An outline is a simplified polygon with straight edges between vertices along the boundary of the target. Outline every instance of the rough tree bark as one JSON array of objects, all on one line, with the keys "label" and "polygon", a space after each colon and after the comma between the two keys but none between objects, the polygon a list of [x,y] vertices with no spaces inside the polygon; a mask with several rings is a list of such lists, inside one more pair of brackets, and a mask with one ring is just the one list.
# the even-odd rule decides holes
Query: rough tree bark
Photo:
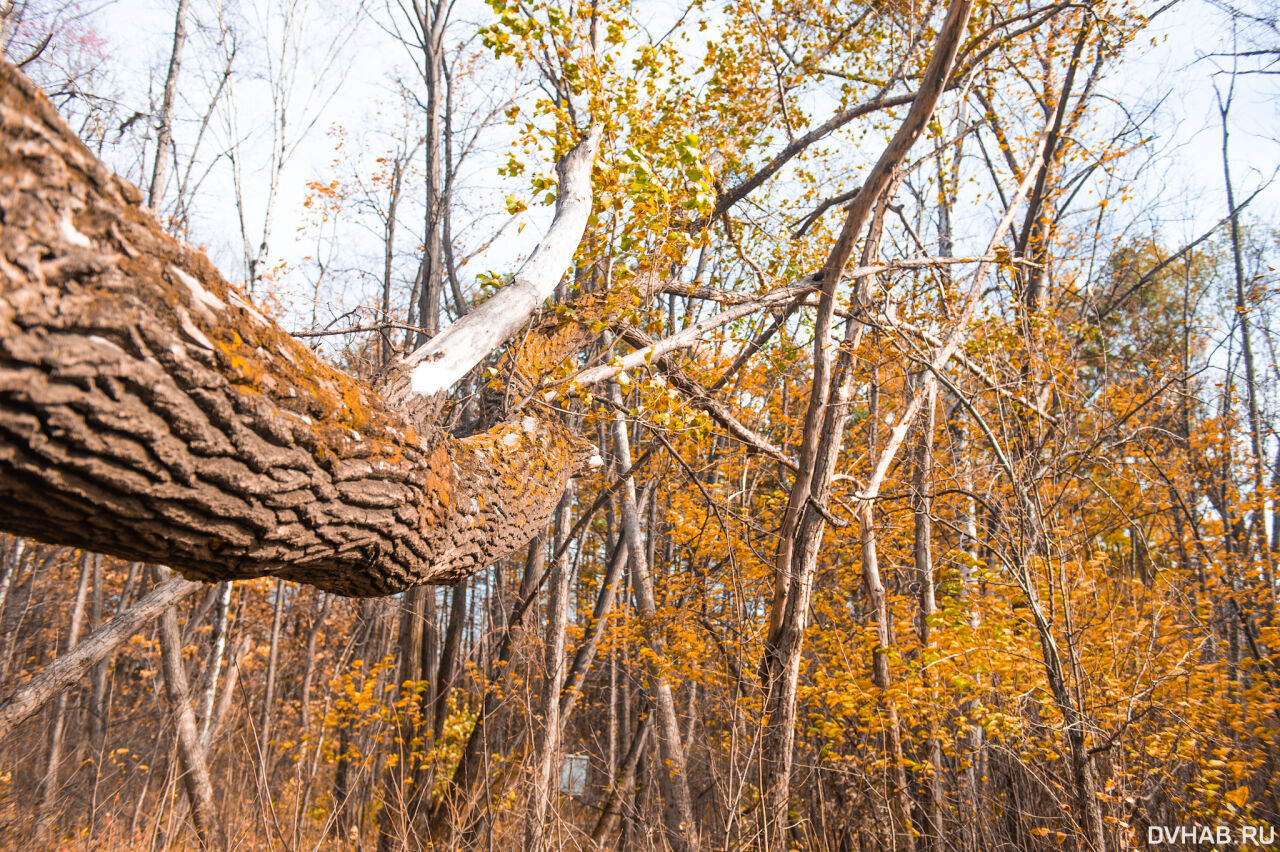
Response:
[{"label": "rough tree bark", "polygon": [[[188,577],[210,581],[271,575],[350,595],[386,595],[417,584],[454,582],[522,546],[550,517],[568,478],[588,463],[592,448],[553,421],[530,416],[463,439],[449,435],[429,420],[438,400],[414,400],[419,416],[407,417],[411,380],[445,388],[505,338],[510,316],[476,340],[474,328],[449,329],[430,343],[449,354],[437,373],[432,349],[399,366],[378,391],[322,363],[224,281],[203,254],[166,236],[147,212],[136,189],[112,174],[79,142],[36,87],[9,65],[0,70],[0,486],[0,530],[174,567]],[[569,263],[590,208],[590,170],[600,133],[594,126],[560,164],[562,198],[547,234],[510,286],[485,304],[529,315]]]}]

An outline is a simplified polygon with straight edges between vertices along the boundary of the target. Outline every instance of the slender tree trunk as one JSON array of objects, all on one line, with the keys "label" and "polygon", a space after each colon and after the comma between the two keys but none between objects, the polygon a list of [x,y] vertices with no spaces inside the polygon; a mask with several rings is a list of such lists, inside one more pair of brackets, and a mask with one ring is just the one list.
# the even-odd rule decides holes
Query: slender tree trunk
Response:
[{"label": "slender tree trunk", "polygon": [[15,576],[18,574],[23,558],[28,549],[26,539],[19,537],[14,537],[10,539],[11,545],[5,551],[3,560],[0,564],[0,604],[0,626],[3,626],[6,606]]},{"label": "slender tree trunk", "polygon": [[[109,672],[110,656],[94,666],[91,675],[91,685],[88,715],[88,747],[97,775],[101,777],[101,761],[105,746],[107,719],[107,680]],[[93,592],[90,619],[95,631],[103,627],[104,574],[101,555],[97,555],[94,560],[93,577]]]},{"label": "slender tree trunk", "polygon": [[276,685],[279,662],[279,644],[282,625],[285,587],[283,580],[276,580],[273,592],[273,612],[271,629],[269,639],[269,647],[266,676],[259,730],[261,767],[264,784],[269,781],[269,768],[271,752],[271,738],[273,733],[276,698]]},{"label": "slender tree trunk", "polygon": [[[576,707],[587,673],[593,662],[608,623],[628,561],[628,549],[625,542],[619,542],[615,546],[593,608],[589,628],[576,650],[567,674],[561,696],[560,716],[562,725],[566,725]],[[627,724],[622,720],[621,724],[624,729]]]},{"label": "slender tree trunk", "polygon": [[447,62],[441,62],[445,93],[443,124],[441,131],[443,146],[443,186],[441,202],[441,230],[443,246],[443,258],[455,311],[459,319],[468,312],[469,306],[458,278],[458,267],[454,256],[451,203],[458,163],[454,161],[453,142],[453,112],[455,91],[452,74]]},{"label": "slender tree trunk", "polygon": [[133,605],[133,594],[137,589],[140,583],[139,578],[142,572],[140,563],[130,561],[126,578],[116,610],[117,617]]},{"label": "slender tree trunk", "polygon": [[914,831],[910,822],[909,790],[901,741],[901,729],[896,703],[884,697],[890,685],[888,655],[892,646],[891,619],[886,593],[879,570],[878,549],[872,501],[861,501],[857,515],[861,536],[861,545],[864,580],[876,623],[876,648],[874,652],[872,670],[873,682],[880,692],[882,704],[881,710],[888,755],[889,801],[893,832],[906,850],[915,850]]},{"label": "slender tree trunk", "polygon": [[206,748],[210,738],[218,689],[220,668],[227,650],[229,627],[229,611],[232,589],[231,582],[223,581],[217,585],[210,645],[210,657],[206,671],[206,682],[199,701],[200,737]]},{"label": "slender tree trunk", "polygon": [[[392,273],[395,235],[397,222],[397,212],[401,194],[404,163],[399,153],[393,161],[393,171],[389,193],[389,200],[384,231],[384,256],[383,283],[380,311],[380,321],[384,323],[391,321],[391,309]],[[393,356],[391,329],[385,329],[379,332],[381,356],[380,368],[386,369],[392,362]]]},{"label": "slender tree trunk", "polygon": [[[897,423],[881,448],[878,429],[879,375],[872,370],[873,413],[868,425],[867,443],[873,471],[858,497],[855,516],[859,526],[863,576],[876,624],[877,641],[872,663],[873,682],[878,687],[888,760],[888,788],[891,842],[910,852],[915,850],[915,831],[911,824],[911,809],[897,706],[888,695],[890,680],[888,655],[892,647],[892,618],[879,567],[874,510],[883,478],[925,400],[935,399],[936,380],[932,373],[924,372],[919,386],[913,393]],[[825,506],[840,446],[840,437],[848,407],[851,355],[860,341],[862,329],[851,317],[845,331],[845,346],[838,372],[841,376],[835,401],[828,411],[819,452],[820,465],[814,497],[816,506]],[[808,511],[802,531],[807,537],[804,549],[799,551],[805,560],[796,574],[812,576],[825,520],[818,511]],[[877,208],[863,253],[864,266],[878,255],[885,209],[892,195],[891,191]],[[868,304],[871,285],[863,281],[857,293],[858,304]]]},{"label": "slender tree trunk", "polygon": [[[656,735],[661,761],[657,772],[659,785],[664,799],[664,824],[667,841],[676,852],[696,852],[700,848],[698,826],[694,818],[687,780],[685,760],[672,688],[661,668],[665,645],[659,630],[649,633],[649,649],[652,655],[647,674],[656,726]],[[616,383],[611,383],[610,394],[616,410],[613,422],[613,442],[619,475],[625,482],[620,498],[623,532],[629,554],[634,595],[638,614],[650,624],[656,624],[656,599],[641,530],[634,478],[631,474],[631,455],[621,392]]]},{"label": "slender tree trunk", "polygon": [[433,588],[419,587],[405,592],[400,603],[398,646],[398,673],[395,692],[396,705],[401,708],[395,717],[396,734],[393,744],[396,760],[388,766],[382,780],[382,807],[379,813],[379,849],[388,852],[396,848],[407,848],[411,845],[412,802],[418,798],[413,784],[420,755],[414,754],[414,744],[421,732],[425,719],[413,711],[419,707],[415,691],[423,678],[423,643],[427,596],[436,594]]},{"label": "slender tree trunk", "polygon": [[[442,735],[448,715],[448,697],[458,673],[462,648],[464,630],[469,622],[467,615],[468,589],[465,580],[450,591],[450,608],[443,646],[440,651],[439,662],[435,672],[436,688],[430,715],[433,720],[432,727],[433,737],[438,740]],[[428,665],[434,661],[434,652],[427,660]]]},{"label": "slender tree trunk", "polygon": [[1024,588],[1040,641],[1047,678],[1054,701],[1063,718],[1064,734],[1067,744],[1077,815],[1089,849],[1093,852],[1107,852],[1107,847],[1094,765],[1086,740],[1086,721],[1071,693],[1067,680],[1067,673],[1051,627],[1034,592],[1028,593],[1030,577],[1024,564],[1019,570],[1025,575]]},{"label": "slender tree trunk", "polygon": [[[34,569],[42,549],[38,544],[32,547],[17,548],[17,553],[12,554],[13,560],[4,584],[0,589],[3,593],[5,606],[0,612],[0,683],[7,681],[18,635],[17,627],[28,606],[33,586],[32,582],[23,583],[19,582],[22,572],[22,566],[24,559],[31,562]],[[9,600],[17,586],[19,599]],[[26,542],[25,538],[18,536],[17,541]],[[17,617],[12,616],[14,609],[18,611]],[[46,558],[45,565],[50,561]]]},{"label": "slender tree trunk", "polygon": [[231,709],[239,676],[251,648],[250,636],[241,636],[237,644],[227,657],[228,663],[222,681],[222,685],[217,694],[217,701],[212,711],[209,724],[202,727],[200,734],[200,746],[208,755],[218,737]]},{"label": "slender tree trunk", "polygon": [[1278,447],[1276,456],[1273,466],[1271,487],[1273,496],[1272,501],[1272,524],[1271,547],[1272,551],[1280,551],[1280,447]]},{"label": "slender tree trunk", "polygon": [[[524,849],[539,852],[548,847],[547,825],[551,800],[556,786],[561,737],[560,708],[561,691],[565,676],[565,636],[568,614],[571,568],[566,559],[555,559],[549,579],[550,591],[548,603],[544,665],[545,672],[541,702],[543,734],[537,749],[537,765],[524,826]],[[572,505],[572,494],[567,490],[558,512],[556,547],[558,551],[569,531],[569,512]]]},{"label": "slender tree trunk", "polygon": [[590,836],[591,841],[600,849],[606,848],[605,843],[619,821],[623,803],[629,795],[635,793],[637,770],[652,726],[651,721],[652,715],[648,714],[640,719],[617,774],[611,777],[611,785],[599,816]]},{"label": "slender tree trunk", "polygon": [[[468,581],[464,580],[449,591],[449,603],[443,642],[441,642],[436,597],[433,589],[427,598],[424,632],[419,650],[423,675],[427,682],[420,701],[427,751],[443,737],[449,714],[449,696],[459,671],[461,650],[468,623]],[[437,767],[434,763],[419,767],[414,782],[415,799],[411,805],[415,821],[420,818],[434,781]],[[487,671],[487,643],[481,643],[479,665]],[[495,578],[499,572],[495,566]]]},{"label": "slender tree trunk", "polygon": [[442,192],[442,166],[441,161],[443,141],[441,109],[445,87],[443,45],[444,28],[447,22],[447,6],[428,2],[421,7],[424,13],[419,19],[422,55],[422,70],[426,91],[426,121],[424,149],[426,177],[424,215],[424,251],[421,263],[421,287],[418,314],[421,331],[415,345],[422,346],[439,331],[444,279],[444,250],[442,225],[445,214]]},{"label": "slender tree trunk", "polygon": [[[965,717],[962,741],[966,746],[962,774],[965,805],[965,838],[969,848],[978,848],[982,837],[981,800],[980,779],[987,775],[982,767],[985,758],[984,729],[973,717],[978,711],[979,705],[976,699],[969,699],[962,704]],[[959,572],[967,625],[971,631],[976,631],[982,622],[979,604],[979,589],[975,569],[979,562],[978,516],[976,499],[972,496],[975,485],[972,470],[966,462],[962,472],[961,486],[966,492],[963,502],[962,529],[962,544],[966,558],[961,559]],[[967,439],[964,429],[956,427],[954,431],[954,456],[963,457]],[[952,411],[959,407],[958,400]]]},{"label": "slender tree trunk", "polygon": [[[914,524],[913,558],[918,590],[918,635],[928,660],[936,647],[932,623],[937,613],[932,546],[931,493],[933,488],[933,448],[936,400],[936,385],[931,385],[924,406],[917,447],[911,501]],[[924,809],[929,833],[929,848],[940,850],[948,848],[942,819],[945,802],[943,752],[935,715],[936,702],[931,700],[924,711],[928,718],[928,756],[930,775],[926,788],[928,794]],[[923,676],[928,696],[940,696],[935,670],[926,665]]]},{"label": "slender tree trunk", "polygon": [[1254,536],[1268,591],[1266,598],[1267,606],[1274,608],[1276,593],[1274,578],[1274,562],[1266,530],[1265,466],[1266,460],[1262,422],[1258,398],[1259,390],[1251,332],[1250,310],[1246,290],[1243,250],[1238,208],[1236,204],[1230,166],[1228,116],[1231,98],[1230,94],[1219,104],[1222,133],[1221,151],[1224,181],[1227,196],[1234,277],[1235,308],[1241,331],[1241,349],[1245,368],[1246,396],[1248,411],[1253,482],[1252,509]]},{"label": "slender tree trunk", "polygon": [[[62,751],[64,722],[68,696],[64,691],[57,697],[49,727],[49,739],[45,772],[40,785],[40,796],[37,814],[37,836],[42,840],[47,838],[53,816],[54,801],[58,791]],[[83,624],[85,603],[95,555],[85,551],[82,555],[79,579],[69,618],[70,623],[66,643],[61,653],[65,654],[75,650]]]},{"label": "slender tree trunk", "polygon": [[[335,769],[333,787],[334,826],[337,836],[346,842],[361,830],[359,799],[371,784],[359,784],[362,773],[360,765],[367,752],[361,748],[362,740],[354,719],[344,718],[339,721],[338,744],[338,759]],[[361,675],[368,678],[379,657],[377,646],[377,622],[381,609],[377,600],[362,600],[357,603],[354,643],[355,657],[362,664]]]},{"label": "slender tree trunk", "polygon": [[847,409],[848,375],[834,383],[846,397],[831,404],[834,339],[832,333],[836,290],[872,214],[891,185],[900,166],[933,113],[963,38],[973,0],[953,0],[936,38],[931,57],[908,115],[870,172],[850,206],[839,236],[824,262],[815,328],[813,381],[802,434],[799,467],[781,527],[775,569],[775,588],[762,668],[766,685],[764,743],[761,748],[762,784],[766,802],[762,812],[766,842],[770,849],[785,849],[789,832],[790,778],[793,762],[798,678],[809,599],[825,522],[825,504],[843,435],[844,417]]},{"label": "slender tree trunk", "polygon": [[606,771],[609,778],[616,779],[618,772],[618,764],[622,733],[618,723],[619,677],[616,648],[611,645],[606,663],[609,678],[606,705]]},{"label": "slender tree trunk", "polygon": [[1056,156],[1066,120],[1068,104],[1076,75],[1094,18],[1085,12],[1065,77],[1054,110],[1049,133],[1034,186],[1030,195],[1022,227],[1017,238],[1016,250],[1018,257],[1029,257],[1036,262],[1030,267],[1021,267],[1023,307],[1031,314],[1043,309],[1048,297],[1048,223],[1052,218],[1048,210],[1055,175],[1060,168]]},{"label": "slender tree trunk", "polygon": [[164,185],[172,141],[173,108],[176,98],[182,58],[186,37],[186,23],[188,14],[189,0],[178,0],[173,41],[160,112],[156,122],[156,150],[147,199],[148,206],[154,211],[162,199]]},{"label": "slender tree trunk", "polygon": [[308,634],[305,656],[305,666],[300,691],[301,721],[304,732],[310,731],[312,721],[311,704],[312,691],[316,668],[316,651],[318,639],[323,625],[325,616],[331,604],[332,597],[322,592],[317,594],[317,599],[312,614],[312,620]]},{"label": "slender tree trunk", "polygon": [[[166,693],[175,717],[182,784],[189,804],[195,829],[200,842],[206,849],[215,846],[219,832],[213,802],[213,793],[204,749],[201,745],[190,693],[181,637],[175,609],[171,606],[162,613],[160,625],[161,650]],[[168,580],[168,570],[158,567],[154,568],[158,584]]]},{"label": "slender tree trunk", "polygon": [[[439,679],[440,653],[440,633],[437,594],[431,589],[424,589],[423,612],[423,625],[419,650],[421,671],[426,683],[422,698],[425,708],[424,717],[429,723],[441,686]],[[462,600],[465,604],[465,594]]]},{"label": "slender tree trunk", "polygon": [[[107,684],[110,665],[109,657],[93,667],[90,679],[90,695],[88,709],[88,735],[85,744],[89,754],[88,762],[93,767],[92,792],[90,797],[88,838],[96,836],[99,789],[103,779],[106,739],[109,705]],[[101,555],[95,555],[93,575],[93,594],[91,602],[90,619],[94,632],[102,627],[104,619],[104,574]]]}]

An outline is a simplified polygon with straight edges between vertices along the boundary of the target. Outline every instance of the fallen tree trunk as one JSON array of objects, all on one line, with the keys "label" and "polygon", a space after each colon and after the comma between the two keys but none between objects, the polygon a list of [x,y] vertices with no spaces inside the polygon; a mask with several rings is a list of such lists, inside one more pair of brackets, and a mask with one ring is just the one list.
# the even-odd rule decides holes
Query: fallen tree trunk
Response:
[{"label": "fallen tree trunk", "polygon": [[[80,143],[38,89],[9,65],[0,69],[0,496],[6,507],[0,530],[38,539],[171,566],[189,578],[211,581],[272,575],[347,595],[386,595],[418,584],[455,582],[524,545],[549,519],[569,477],[584,466],[593,449],[554,421],[529,416],[459,440],[434,425],[429,416],[439,402],[412,397],[409,372],[420,385],[429,362],[405,363],[383,394],[324,363],[257,310],[220,276],[202,253],[165,235],[142,205],[138,190],[112,174]],[[544,243],[575,242],[598,132],[592,131],[560,164],[565,202]],[[558,273],[540,267],[528,274],[539,279]],[[407,416],[409,401],[428,417]]]}]

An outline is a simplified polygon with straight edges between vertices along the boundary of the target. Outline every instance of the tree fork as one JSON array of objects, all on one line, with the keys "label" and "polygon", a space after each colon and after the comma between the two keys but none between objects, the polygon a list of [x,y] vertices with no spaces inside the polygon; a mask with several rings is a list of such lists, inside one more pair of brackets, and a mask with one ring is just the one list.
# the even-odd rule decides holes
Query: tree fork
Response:
[{"label": "tree fork", "polygon": [[217,273],[204,254],[165,235],[143,206],[140,191],[109,172],[77,139],[37,87],[9,65],[0,69],[0,499],[7,505],[0,530],[34,538],[172,566],[188,577],[210,581],[271,575],[351,596],[387,595],[421,583],[453,583],[522,546],[550,517],[569,477],[585,465],[592,448],[553,421],[527,417],[460,440],[405,412],[407,375],[382,385],[387,396],[327,365],[257,310]]}]

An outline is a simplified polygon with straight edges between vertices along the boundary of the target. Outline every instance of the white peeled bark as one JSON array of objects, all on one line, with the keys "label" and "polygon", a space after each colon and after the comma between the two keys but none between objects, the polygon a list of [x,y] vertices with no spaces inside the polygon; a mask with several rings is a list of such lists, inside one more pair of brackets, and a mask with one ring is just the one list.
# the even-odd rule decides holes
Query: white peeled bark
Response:
[{"label": "white peeled bark", "polygon": [[586,228],[592,205],[591,172],[603,129],[598,123],[593,123],[582,140],[559,163],[560,190],[552,223],[541,241],[515,275],[511,283],[407,357],[411,370],[412,394],[427,396],[447,389],[520,329],[545,299],[550,296],[569,267]]}]

